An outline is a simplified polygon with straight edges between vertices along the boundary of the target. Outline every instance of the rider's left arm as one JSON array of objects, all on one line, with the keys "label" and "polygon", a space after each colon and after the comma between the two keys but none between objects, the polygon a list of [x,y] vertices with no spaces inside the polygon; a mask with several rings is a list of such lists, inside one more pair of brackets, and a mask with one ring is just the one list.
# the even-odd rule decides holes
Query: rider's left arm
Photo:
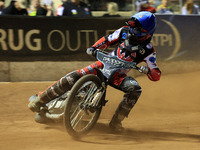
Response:
[{"label": "rider's left arm", "polygon": [[161,72],[157,66],[156,59],[156,54],[155,52],[151,54],[144,59],[144,60],[147,64],[150,70],[150,71],[147,75],[149,79],[153,81],[157,81],[159,80],[161,76]]}]

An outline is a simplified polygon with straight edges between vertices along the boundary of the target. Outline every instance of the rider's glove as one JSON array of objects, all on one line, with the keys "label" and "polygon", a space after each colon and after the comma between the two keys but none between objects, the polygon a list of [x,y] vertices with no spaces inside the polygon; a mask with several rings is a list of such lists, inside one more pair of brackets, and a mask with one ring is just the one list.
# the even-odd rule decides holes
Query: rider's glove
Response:
[{"label": "rider's glove", "polygon": [[88,55],[90,55],[96,57],[96,48],[92,47],[86,49],[88,50],[86,51]]},{"label": "rider's glove", "polygon": [[141,72],[145,74],[146,74],[150,73],[150,69],[146,66],[141,66],[140,69]]}]

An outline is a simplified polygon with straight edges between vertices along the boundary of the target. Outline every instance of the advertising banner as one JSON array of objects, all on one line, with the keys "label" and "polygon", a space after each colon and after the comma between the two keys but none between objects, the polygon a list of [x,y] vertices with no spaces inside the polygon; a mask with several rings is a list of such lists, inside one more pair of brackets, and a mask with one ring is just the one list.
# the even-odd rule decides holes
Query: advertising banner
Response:
[{"label": "advertising banner", "polygon": [[[117,29],[125,25],[125,21],[129,18],[79,18],[57,17],[35,17],[13,16],[0,16],[0,60],[3,61],[86,61],[95,60],[86,54],[86,49],[95,43],[101,37],[112,33]],[[157,21],[157,28],[153,38],[152,43],[156,50],[158,59],[169,61],[170,60],[199,59],[200,53],[200,44],[199,40],[200,26],[200,16],[164,15],[156,15]],[[113,49],[111,46],[108,51]]]}]

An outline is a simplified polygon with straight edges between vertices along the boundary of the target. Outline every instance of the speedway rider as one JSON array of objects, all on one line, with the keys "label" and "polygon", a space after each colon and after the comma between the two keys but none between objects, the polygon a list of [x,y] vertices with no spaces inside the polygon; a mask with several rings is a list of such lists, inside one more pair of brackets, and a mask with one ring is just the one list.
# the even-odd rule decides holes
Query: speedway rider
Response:
[{"label": "speedway rider", "polygon": [[[126,22],[127,26],[122,27],[111,34],[103,37],[96,42],[93,46],[87,49],[87,53],[95,57],[97,49],[104,49],[112,45],[117,43],[116,48],[109,55],[117,55],[119,59],[129,62],[136,62],[137,64],[141,62],[146,62],[147,66],[140,66],[140,71],[147,75],[149,79],[153,81],[157,81],[160,79],[161,73],[156,63],[156,53],[154,48],[150,42],[155,31],[156,27],[156,22],[155,15],[147,11],[143,11],[138,13],[134,15]],[[128,70],[118,70],[112,78],[110,85],[111,86],[124,92],[125,94],[114,115],[112,119],[109,124],[111,128],[117,131],[121,131],[123,129],[121,121],[126,117],[127,117],[133,107],[136,103],[142,91],[140,86],[137,81],[133,77],[127,76]],[[103,64],[99,61],[96,62],[84,68],[70,73],[63,77],[57,82],[44,91],[39,93],[38,95],[35,95],[30,98],[30,102],[28,106],[33,112],[39,112],[40,107],[54,99],[60,96],[70,89],[79,78],[87,74],[96,74],[95,68],[103,68]]]}]

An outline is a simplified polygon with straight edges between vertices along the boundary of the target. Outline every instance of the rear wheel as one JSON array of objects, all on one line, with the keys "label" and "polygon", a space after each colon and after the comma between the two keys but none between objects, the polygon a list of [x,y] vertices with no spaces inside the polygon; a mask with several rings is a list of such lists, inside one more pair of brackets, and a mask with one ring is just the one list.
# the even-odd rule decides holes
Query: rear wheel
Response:
[{"label": "rear wheel", "polygon": [[[93,127],[97,121],[100,115],[102,109],[102,105],[95,105],[94,100],[95,95],[99,92],[102,87],[101,86],[101,82],[99,78],[97,76],[93,75],[86,75],[84,76],[78,80],[72,88],[68,97],[64,112],[64,124],[68,133],[73,137],[78,138],[82,136],[87,134]],[[102,96],[103,99],[106,96]]]}]

